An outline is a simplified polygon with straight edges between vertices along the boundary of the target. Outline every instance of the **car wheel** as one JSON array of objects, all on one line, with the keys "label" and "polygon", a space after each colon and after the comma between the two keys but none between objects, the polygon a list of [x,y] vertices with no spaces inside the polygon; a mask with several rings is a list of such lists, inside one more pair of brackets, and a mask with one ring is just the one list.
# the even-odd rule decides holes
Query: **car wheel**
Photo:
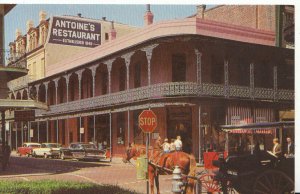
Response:
[{"label": "car wheel", "polygon": [[36,158],[37,156],[35,152],[33,152],[32,157]]},{"label": "car wheel", "polygon": [[65,160],[65,157],[63,151],[60,155],[60,158],[63,160]]},{"label": "car wheel", "polygon": [[48,156],[45,152],[44,154],[44,158],[47,159],[48,157]]}]

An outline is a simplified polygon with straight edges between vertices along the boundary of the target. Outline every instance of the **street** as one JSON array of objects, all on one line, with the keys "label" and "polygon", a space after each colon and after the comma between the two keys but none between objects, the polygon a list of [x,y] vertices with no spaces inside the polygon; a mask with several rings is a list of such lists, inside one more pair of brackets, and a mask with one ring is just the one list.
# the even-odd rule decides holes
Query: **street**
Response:
[{"label": "street", "polygon": [[[113,159],[112,163],[106,162],[76,161],[68,160],[52,159],[19,157],[13,154],[10,160],[10,165],[6,171],[0,171],[0,178],[3,180],[17,180],[28,181],[44,179],[70,181],[91,182],[97,184],[106,184],[117,185],[123,188],[134,190],[141,193],[146,193],[146,180],[136,180],[136,168],[131,164],[123,164],[119,158]],[[160,187],[161,193],[171,193],[171,175],[160,176]]]}]

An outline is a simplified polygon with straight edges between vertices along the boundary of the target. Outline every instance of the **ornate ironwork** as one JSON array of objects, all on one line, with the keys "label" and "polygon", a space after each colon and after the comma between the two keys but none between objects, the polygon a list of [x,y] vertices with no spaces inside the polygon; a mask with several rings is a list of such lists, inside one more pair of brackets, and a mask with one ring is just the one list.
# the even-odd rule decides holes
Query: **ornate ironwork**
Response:
[{"label": "ornate ironwork", "polygon": [[224,85],[219,84],[203,83],[202,86],[202,93],[203,95],[212,96],[224,96]]},{"label": "ornate ironwork", "polygon": [[274,90],[273,89],[265,88],[254,88],[254,98],[257,99],[264,99],[273,100],[274,92]]},{"label": "ornate ironwork", "polygon": [[277,98],[278,92],[278,82],[277,78],[278,80],[277,73],[277,66],[274,66],[273,69],[273,79],[274,89],[273,87],[274,91],[274,97],[273,95],[274,101],[276,101],[278,97]]},{"label": "ornate ironwork", "polygon": [[134,52],[130,52],[125,54],[121,57],[124,58],[126,67],[126,86],[128,90],[129,88],[129,68],[131,56],[135,53]]},{"label": "ornate ironwork", "polygon": [[254,99],[254,86],[255,88],[254,83],[254,65],[252,62],[250,65],[250,94],[252,99]]},{"label": "ornate ironwork", "polygon": [[152,84],[151,83],[151,65],[150,61],[151,63],[152,53],[153,49],[159,45],[160,44],[153,44],[141,49],[142,52],[143,50],[146,54],[146,56],[148,64],[148,85]]},{"label": "ornate ironwork", "polygon": [[282,89],[284,90],[278,90],[278,98],[276,99],[281,100],[295,100],[295,95],[294,91],[290,90],[286,90]]},{"label": "ornate ironwork", "polygon": [[224,79],[225,77],[224,84],[224,90],[225,98],[228,98],[229,96],[229,79],[228,64],[228,60],[225,60],[224,63]]},{"label": "ornate ironwork", "polygon": [[[79,112],[84,112],[88,111],[89,113],[98,108],[110,107],[110,106],[126,104],[149,99],[158,99],[166,97],[183,96],[195,96],[193,97],[202,96],[210,96],[225,97],[224,92],[224,85],[218,84],[203,83],[202,86],[194,82],[173,82],[169,83],[162,83],[123,91],[89,98],[74,101],[50,106],[48,111],[36,110],[36,116],[48,116],[60,114],[79,114]],[[251,98],[250,88],[241,86],[229,86],[229,97],[242,98]],[[267,88],[255,88],[255,98],[262,99],[273,100],[273,94],[274,90]],[[279,99],[284,100],[294,100],[294,95],[293,91],[289,90],[279,90]],[[199,87],[203,87],[202,93],[199,93]],[[127,111],[128,107],[125,108]]]},{"label": "ornate ironwork", "polygon": [[250,87],[246,87],[240,86],[232,85],[230,86],[229,87],[229,96],[232,97],[245,98],[249,98],[250,94],[251,94],[250,89],[251,91]]}]

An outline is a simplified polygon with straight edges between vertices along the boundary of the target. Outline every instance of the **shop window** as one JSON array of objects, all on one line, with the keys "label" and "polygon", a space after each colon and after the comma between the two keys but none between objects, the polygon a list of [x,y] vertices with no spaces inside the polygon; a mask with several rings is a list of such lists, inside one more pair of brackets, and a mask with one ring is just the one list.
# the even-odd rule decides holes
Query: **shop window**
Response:
[{"label": "shop window", "polygon": [[135,65],[134,72],[134,88],[142,87],[141,86],[141,67],[140,63],[139,63]]},{"label": "shop window", "polygon": [[186,58],[184,54],[175,54],[177,55],[172,55],[172,82],[181,82],[186,81]]},{"label": "shop window", "polygon": [[139,111],[134,111],[133,115],[134,121],[134,129],[133,127],[134,133],[134,143],[137,144],[144,144],[144,134],[140,127],[139,128],[139,124],[138,120],[139,116],[142,111],[138,110]]},{"label": "shop window", "polygon": [[125,143],[125,113],[118,113],[117,118],[118,122],[117,127],[117,144],[120,145],[124,145]]}]

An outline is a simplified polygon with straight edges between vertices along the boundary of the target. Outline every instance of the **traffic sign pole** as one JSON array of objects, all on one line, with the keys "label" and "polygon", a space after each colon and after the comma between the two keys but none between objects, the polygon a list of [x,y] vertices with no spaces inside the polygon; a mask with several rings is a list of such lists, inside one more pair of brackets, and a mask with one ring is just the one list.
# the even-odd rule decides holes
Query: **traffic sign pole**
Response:
[{"label": "traffic sign pole", "polygon": [[148,164],[149,160],[148,156],[149,146],[149,141],[148,143],[149,140],[148,135],[149,137],[149,133],[146,133],[146,154],[147,168],[147,175],[146,188],[147,194],[149,194],[149,177]]},{"label": "traffic sign pole", "polygon": [[155,114],[152,110],[144,110],[139,116],[139,126],[146,135],[146,153],[147,169],[147,173],[146,188],[147,194],[149,194],[149,179],[148,166],[149,160],[148,155],[149,151],[150,137],[149,139],[150,133],[152,133],[154,131],[157,126],[157,118]]}]

